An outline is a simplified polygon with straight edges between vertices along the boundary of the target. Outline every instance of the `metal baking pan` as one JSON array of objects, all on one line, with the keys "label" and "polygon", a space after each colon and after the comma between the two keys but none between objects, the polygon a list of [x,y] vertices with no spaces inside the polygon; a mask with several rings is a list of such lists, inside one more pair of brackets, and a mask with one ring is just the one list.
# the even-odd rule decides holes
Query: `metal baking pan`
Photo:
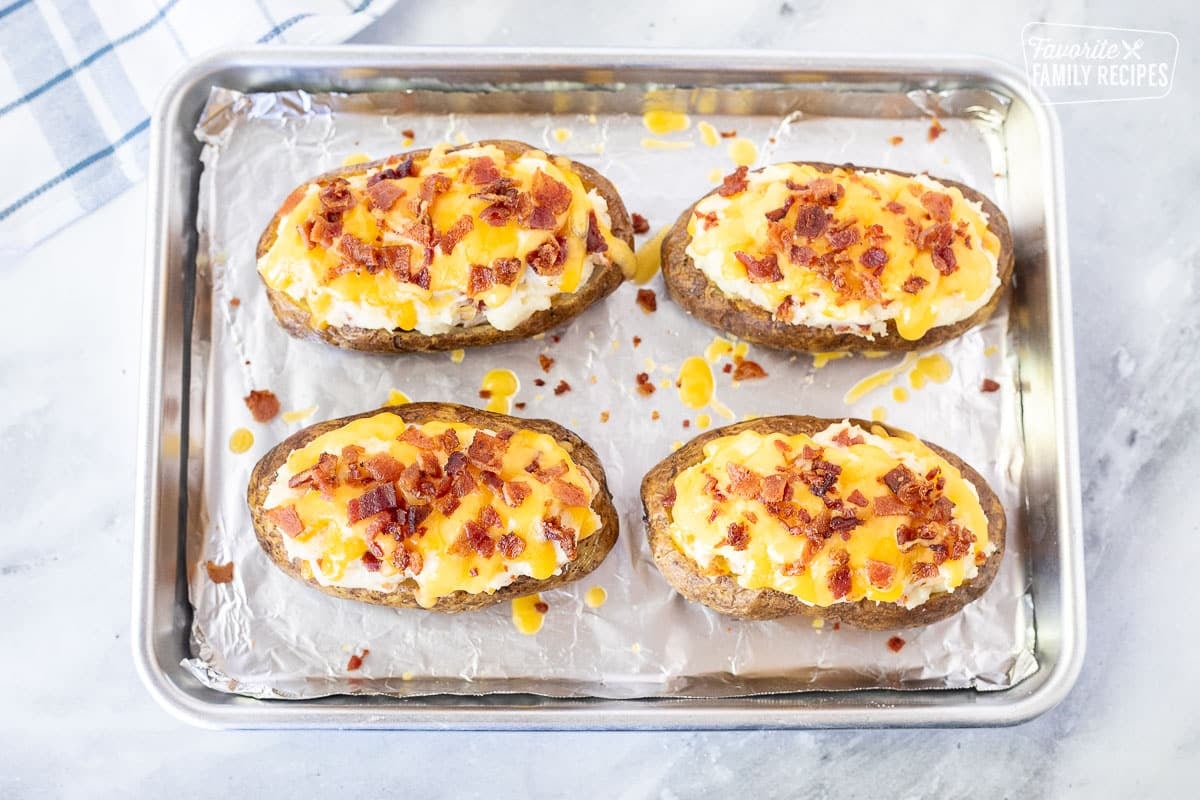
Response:
[{"label": "metal baking pan", "polygon": [[[357,48],[327,49],[250,49],[217,54],[191,66],[168,85],[153,119],[150,214],[145,295],[133,621],[135,661],[146,686],[169,711],[192,723],[212,727],[291,728],[697,729],[1005,725],[1027,720],[1051,708],[1067,694],[1082,666],[1084,616],[1072,353],[1059,141],[1055,118],[1029,91],[1024,78],[1003,64],[971,58],[907,59],[675,52]],[[982,89],[1002,96],[1010,103],[1003,130],[1018,279],[1010,320],[1020,367],[1024,461],[1020,526],[1028,535],[1029,571],[1036,618],[1038,672],[1012,688],[989,693],[971,690],[811,692],[727,699],[558,699],[528,695],[392,697],[339,696],[301,701],[258,700],[217,692],[200,684],[179,665],[187,656],[191,612],[186,585],[186,534],[197,510],[187,507],[187,488],[202,462],[189,431],[188,389],[192,374],[191,330],[195,280],[197,187],[201,168],[193,127],[213,85],[248,92],[287,89],[352,92],[392,91],[416,86],[446,90],[491,85],[553,87],[555,94],[576,99],[634,96],[614,88],[662,87],[814,92],[831,105],[864,93]]]}]

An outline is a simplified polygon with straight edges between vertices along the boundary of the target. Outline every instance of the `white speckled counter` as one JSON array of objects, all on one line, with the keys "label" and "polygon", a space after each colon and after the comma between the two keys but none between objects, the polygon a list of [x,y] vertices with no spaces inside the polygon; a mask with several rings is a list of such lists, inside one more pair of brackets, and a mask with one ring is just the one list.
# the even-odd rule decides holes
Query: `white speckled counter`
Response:
[{"label": "white speckled counter", "polygon": [[989,54],[1019,64],[1021,26],[1037,20],[1171,30],[1182,41],[1173,93],[1164,100],[1062,107],[1073,278],[1089,610],[1088,658],[1076,689],[1061,706],[1031,724],[1002,730],[650,734],[386,734],[209,732],[186,727],[158,708],[134,675],[128,639],[135,407],[145,188],[134,189],[0,271],[0,364],[7,389],[0,397],[0,505],[15,516],[0,539],[0,686],[0,797],[208,796],[232,790],[239,796],[330,794],[355,798],[378,786],[421,797],[596,793],[611,796],[838,796],[1008,796],[1012,797],[1187,796],[1200,763],[1200,706],[1192,668],[1200,656],[1190,567],[1200,556],[1200,528],[1186,483],[1200,471],[1200,379],[1199,244],[1191,191],[1199,180],[1197,18],[1182,0],[1131,8],[1118,2],[994,4],[968,9],[959,3],[889,4],[808,0],[751,4],[671,0],[634,14],[600,4],[469,2],[400,5],[358,39],[371,43],[678,46]]}]

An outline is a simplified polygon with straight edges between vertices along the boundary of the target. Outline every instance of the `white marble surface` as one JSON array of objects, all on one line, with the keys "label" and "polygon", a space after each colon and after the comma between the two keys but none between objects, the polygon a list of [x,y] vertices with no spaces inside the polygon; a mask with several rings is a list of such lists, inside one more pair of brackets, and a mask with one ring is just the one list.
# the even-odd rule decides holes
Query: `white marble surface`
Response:
[{"label": "white marble surface", "polygon": [[1020,63],[1019,28],[1032,19],[1172,30],[1182,41],[1174,92],[1163,100],[1062,109],[1074,290],[1090,631],[1087,661],[1076,689],[1061,706],[1030,724],[1003,730],[652,734],[298,733],[207,732],[182,725],[158,708],[137,681],[129,651],[129,581],[144,187],[132,191],[0,271],[0,454],[0,505],[15,516],[0,540],[0,797],[210,796],[217,793],[361,796],[371,786],[422,797],[590,793],[631,797],[752,796],[1002,796],[1023,797],[1192,796],[1200,760],[1200,698],[1193,685],[1200,644],[1193,610],[1200,533],[1189,483],[1200,470],[1200,376],[1197,277],[1200,255],[1193,194],[1200,177],[1197,23],[1189,3],[1046,2],[966,8],[962,3],[880,4],[794,0],[785,3],[665,2],[648,11],[618,13],[605,4],[488,2],[402,3],[359,39],[379,43],[707,46],[842,51],[976,52]]}]

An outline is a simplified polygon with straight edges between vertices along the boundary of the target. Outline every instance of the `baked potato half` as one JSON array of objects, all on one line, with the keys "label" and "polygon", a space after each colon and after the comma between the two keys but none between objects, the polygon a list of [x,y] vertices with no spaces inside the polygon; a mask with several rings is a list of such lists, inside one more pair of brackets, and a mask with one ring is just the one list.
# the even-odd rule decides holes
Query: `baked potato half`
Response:
[{"label": "baked potato half", "polygon": [[707,432],[672,453],[645,476],[641,490],[650,549],[662,576],[685,598],[731,616],[754,621],[801,614],[866,629],[894,629],[926,625],[951,616],[984,593],[997,573],[1004,553],[1006,520],[1000,501],[981,475],[952,453],[899,430],[863,420],[833,420],[804,416],[777,416],[754,419]]},{"label": "baked potato half", "polygon": [[388,407],[319,423],[293,434],[266,454],[252,471],[247,498],[259,544],[274,563],[287,574],[333,596],[379,605],[453,612],[476,609],[572,582],[598,567],[618,537],[618,520],[598,456],[580,437],[552,421],[520,419],[449,403],[427,402]]},{"label": "baked potato half", "polygon": [[488,140],[456,147],[442,145],[338,169],[313,178],[290,193],[264,230],[257,247],[258,270],[277,320],[289,333],[356,350],[394,352],[457,349],[527,338],[567,321],[613,291],[634,268],[632,220],[613,184],[589,167],[512,140]]},{"label": "baked potato half", "polygon": [[708,325],[759,345],[792,351],[916,350],[940,344],[985,321],[993,313],[1010,281],[1013,268],[1012,236],[1003,212],[983,194],[959,182],[895,171],[815,162],[785,162],[750,171],[743,167],[725,178],[721,186],[683,212],[661,243],[662,271],[669,296],[687,312]]}]

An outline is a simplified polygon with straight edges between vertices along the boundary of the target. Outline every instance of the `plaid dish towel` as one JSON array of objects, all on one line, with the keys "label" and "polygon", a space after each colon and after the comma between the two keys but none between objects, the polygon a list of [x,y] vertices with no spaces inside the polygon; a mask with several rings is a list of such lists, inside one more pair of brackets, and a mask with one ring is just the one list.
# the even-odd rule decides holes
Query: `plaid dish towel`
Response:
[{"label": "plaid dish towel", "polygon": [[352,37],[396,0],[41,0],[0,0],[0,141],[3,145],[0,191],[0,254],[20,254],[77,218],[102,205],[145,177],[149,115],[166,80],[193,57],[218,47],[254,43],[329,44]]}]

